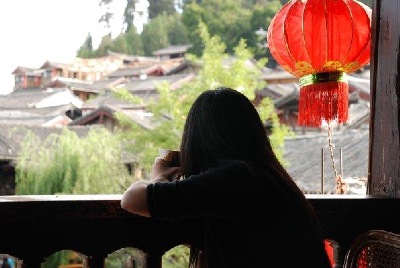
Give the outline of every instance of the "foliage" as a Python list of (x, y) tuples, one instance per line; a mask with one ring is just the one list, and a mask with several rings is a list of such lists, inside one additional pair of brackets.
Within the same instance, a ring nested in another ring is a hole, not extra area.
[(173, 0), (148, 0), (149, 4), (148, 12), (149, 14), (149, 18), (151, 19), (155, 18), (160, 15), (163, 14), (171, 15), (176, 13), (177, 12), (175, 8), (175, 1)]
[(41, 264), (40, 268), (55, 268), (53, 267), (64, 268), (69, 267), (72, 265), (80, 265), (76, 267), (80, 267), (83, 265), (81, 265), (84, 261), (84, 255), (76, 251), (72, 250), (60, 250), (47, 257), (45, 261)]
[(165, 268), (184, 268), (189, 267), (189, 262), (190, 248), (184, 245), (180, 245), (171, 249), (164, 254), (162, 260), (162, 267)]
[(107, 55), (108, 54), (108, 50), (112, 50), (114, 45), (113, 43), (113, 39), (112, 38), (111, 33), (108, 34), (102, 37), (101, 41), (98, 48), (96, 52), (96, 56), (98, 57), (102, 57)]
[(188, 34), (187, 30), (181, 19), (181, 15), (177, 13), (168, 17), (168, 24), (167, 33), (170, 45), (174, 45), (185, 44), (189, 43)]
[(250, 27), (251, 11), (242, 7), (241, 1), (233, 0), (204, 0), (199, 4), (193, 3), (186, 6), (183, 12), (183, 17), (182, 19), (190, 34), (190, 41), (194, 44), (192, 52), (197, 55), (201, 55), (202, 48), (197, 46), (202, 43), (198, 41), (200, 37), (196, 34), (197, 26), (200, 21), (204, 22), (207, 26), (211, 34), (220, 36), (221, 40), (226, 44), (228, 53), (232, 53), (234, 48), (240, 39), (248, 39), (250, 34), (254, 34)]
[[(226, 46), (217, 35), (211, 37), (205, 24), (199, 23), (199, 32), (204, 44), (204, 52), (202, 56), (188, 55), (188, 59), (192, 64), (200, 67), (196, 77), (191, 81), (183, 85), (178, 89), (173, 89), (166, 83), (161, 83), (156, 86), (160, 97), (149, 104), (149, 108), (153, 115), (154, 128), (149, 130), (142, 127), (124, 118), (122, 114), (117, 115), (122, 125), (130, 130), (120, 134), (126, 139), (133, 141), (131, 149), (138, 159), (139, 165), (144, 171), (149, 170), (158, 152), (158, 148), (178, 148), (186, 116), (192, 104), (199, 94), (208, 89), (223, 85), (240, 91), (253, 101), (255, 97), (255, 90), (260, 89), (266, 84), (260, 79), (261, 69), (265, 64), (265, 58), (253, 63), (253, 54), (247, 49), (245, 40), (242, 39), (234, 49), (234, 58), (226, 52)], [(268, 120), (274, 123), (270, 139), (278, 155), (282, 157), (283, 137), (289, 133), (285, 126), (280, 125), (272, 101), (267, 99), (257, 107), (264, 121)]]
[[(109, 34), (104, 36), (98, 48), (93, 53), (89, 53), (84, 49), (86, 40), (82, 45), (82, 49), (77, 55), (81, 57), (95, 57), (107, 55), (108, 49), (127, 54), (152, 56), (154, 51), (174, 44), (192, 44), (190, 52), (198, 56), (202, 55), (204, 47), (197, 27), (200, 21), (205, 23), (211, 35), (218, 35), (226, 46), (227, 53), (233, 53), (234, 48), (240, 39), (246, 39), (248, 49), (252, 51), (256, 58), (269, 57), (271, 64), (275, 62), (265, 45), (265, 39), (260, 41), (260, 36), (256, 36), (256, 31), (261, 28), (266, 30), (272, 18), (285, 1), (273, 0), (253, 0), (249, 1), (227, 0), (204, 0), (200, 1), (190, 0), (165, 0), (159, 1), (151, 0), (149, 4), (150, 18), (144, 26), (141, 34), (137, 34), (137, 29), (133, 26), (133, 21), (136, 16), (143, 16), (135, 8), (138, 0), (127, 0), (124, 12), (124, 30), (114, 41)], [(106, 15), (113, 16), (108, 7), (114, 0), (101, 0), (100, 5), (107, 8), (103, 23), (107, 19)], [(264, 43), (264, 47), (259, 47), (260, 43)]]
[(136, 27), (132, 26), (124, 35), (127, 46), (127, 54), (132, 55), (141, 55), (139, 56), (145, 55), (144, 52), (143, 44), (141, 36), (137, 33)]
[(244, 0), (243, 6), (244, 8), (248, 8), (250, 9), (254, 7), (255, 6), (263, 6), (265, 7), (271, 4), (271, 0), (246, 0), (245, 2)]
[(267, 40), (266, 39), (266, 32), (274, 15), (278, 12), (282, 5), (278, 0), (272, 0), (266, 5), (257, 5), (253, 7), (250, 21), (251, 29), (257, 30), (261, 29), (265, 31), (265, 36), (258, 36), (257, 34), (253, 35), (249, 35), (248, 43), (255, 55), (255, 58), (263, 57), (267, 57), (271, 63), (271, 58), (275, 62), (266, 45)]
[(16, 168), (16, 193), (21, 195), (26, 194), (58, 194), (64, 193), (73, 194), (113, 194), (123, 192), (130, 184), (132, 179), (129, 175), (122, 161), (122, 154), (121, 143), (116, 136), (105, 129), (100, 127), (90, 130), (86, 137), (80, 139), (76, 133), (66, 128), (63, 129), (61, 134), (52, 134), (43, 141), (31, 131), (27, 134), (22, 143), (21, 153)]
[(104, 267), (107, 268), (133, 267), (144, 267), (145, 265), (145, 254), (141, 251), (137, 249), (133, 248), (122, 248), (108, 255), (105, 259), (105, 263)]
[(51, 255), (41, 264), (41, 268), (52, 268), (57, 267), (68, 264), (68, 261), (73, 251), (69, 250), (61, 250)]
[(138, 1), (139, 0), (127, 0), (127, 5), (126, 3), (125, 9), (123, 14), (123, 18), (125, 30), (126, 32), (130, 30), (132, 28), (130, 27), (135, 27), (133, 23), (135, 14), (135, 6)]
[(193, 45), (191, 52), (197, 55), (201, 55), (203, 48), (201, 45), (201, 39), (197, 32), (197, 25), (199, 21), (203, 21), (207, 26), (211, 35), (218, 35), (227, 46), (227, 52), (232, 53), (234, 47), (240, 39), (246, 39), (248, 48), (255, 54), (255, 58), (266, 57), (272, 59), (271, 55), (266, 55), (266, 49), (265, 43), (261, 50), (258, 46), (266, 40), (260, 40), (256, 33), (257, 30), (261, 28), (265, 30), (267, 29), (271, 20), (282, 5), (279, 0), (272, 0), (236, 1), (232, 0), (228, 1), (218, 0), (204, 0), (199, 3), (193, 2), (190, 4), (186, 3), (182, 18), (184, 24), (188, 29), (190, 41)]
[(93, 49), (92, 37), (90, 33), (88, 33), (88, 34), (85, 41), (82, 45), (77, 52), (77, 57), (86, 58), (91, 58), (95, 56), (95, 52)]
[(116, 37), (112, 42), (112, 47), (108, 48), (114, 52), (122, 53), (127, 55), (129, 50), (125, 34), (122, 33)]
[[(172, 44), (183, 44), (187, 43), (187, 33), (185, 28), (180, 21), (180, 14), (172, 15), (168, 15), (164, 13), (149, 21), (149, 23), (145, 25), (141, 34), (142, 42), (147, 45), (144, 47), (145, 55), (151, 55), (154, 51), (159, 49), (164, 48)], [(156, 36), (158, 38), (153, 38)]]

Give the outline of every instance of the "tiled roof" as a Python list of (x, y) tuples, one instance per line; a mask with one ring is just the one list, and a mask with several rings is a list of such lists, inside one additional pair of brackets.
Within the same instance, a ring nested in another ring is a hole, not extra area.
[(52, 81), (47, 84), (43, 86), (44, 89), (48, 88), (61, 87), (82, 86), (83, 87), (88, 86), (93, 84), (93, 82), (85, 81), (73, 78), (69, 78), (61, 77), (57, 76), (52, 79)]
[[(327, 129), (324, 133), (308, 135), (298, 135), (294, 138), (288, 138), (285, 140), (284, 153), (284, 158), (287, 163), (287, 169), (301, 189), (306, 192), (313, 193), (319, 193), (321, 189), (321, 162), (322, 148), (324, 148), (324, 192), (330, 193), (334, 193), (336, 185), (332, 160), (330, 154)], [(342, 148), (343, 177), (367, 177), (368, 171), (369, 129), (359, 130), (333, 131), (333, 137), (332, 142), (335, 147), (334, 152), (334, 158), (337, 172), (340, 174), (340, 148)]]
[(114, 114), (115, 110), (107, 106), (101, 106), (97, 108), (97, 109), (89, 111), (82, 116), (74, 120), (69, 124), (70, 126), (83, 125), (89, 125), (89, 124), (94, 118), (98, 118), (101, 115), (106, 115), (109, 117), (113, 117), (113, 112)]
[(360, 97), (361, 98), (365, 100), (370, 100), (370, 81), (369, 79), (354, 77), (356, 76), (348, 76), (349, 92), (352, 93), (357, 92)]
[(111, 89), (124, 83), (129, 80), (122, 78), (118, 77), (114, 78), (103, 79), (92, 82), (84, 81), (76, 79), (69, 78), (57, 77), (51, 82), (44, 86), (44, 88), (56, 88), (63, 87), (68, 88), (72, 90), (76, 90), (85, 92), (89, 92), (98, 94), (101, 91), (107, 89)]
[(167, 55), (180, 53), (184, 53), (193, 45), (188, 44), (186, 45), (172, 45), (165, 48), (160, 49), (153, 52), (153, 55), (158, 56), (163, 55)]
[(62, 105), (62, 106), (43, 108), (39, 109), (35, 108), (22, 110), (6, 110), (0, 109), (0, 124), (11, 124), (32, 125), (40, 125), (44, 124), (49, 121), (54, 119), (60, 115), (64, 115), (66, 111), (72, 108), (70, 105)]
[[(108, 79), (104, 79), (93, 82), (92, 87), (93, 85), (94, 89), (101, 90), (108, 89), (112, 89), (128, 82), (129, 82), (129, 80), (124, 78), (110, 78)], [(88, 88), (90, 88), (89, 85)]]
[[(108, 75), (109, 78), (113, 78), (128, 77), (133, 77), (133, 76), (137, 77), (141, 75), (144, 67), (143, 66), (141, 67), (127, 67), (119, 68), (109, 74)], [(154, 65), (149, 65), (152, 66)]]
[(115, 107), (111, 106), (103, 105), (94, 110), (90, 111), (83, 116), (78, 118), (69, 124), (73, 126), (78, 125), (83, 125), (87, 124), (97, 118), (101, 115), (106, 115), (111, 118), (114, 118), (114, 112), (120, 112), (130, 119), (134, 122), (146, 129), (153, 129), (154, 125), (151, 120), (152, 120), (152, 114), (145, 110), (144, 107), (140, 108), (130, 109), (122, 109)]
[(135, 92), (142, 91), (156, 91), (156, 87), (158, 83), (166, 82), (170, 84), (178, 83), (180, 81), (193, 77), (193, 74), (177, 74), (175, 75), (161, 76), (147, 77), (146, 79), (140, 80), (131, 80), (131, 83), (127, 84), (126, 85), (127, 90), (132, 93), (135, 94)]
[(350, 105), (349, 108), (349, 117), (347, 122), (346, 123), (346, 128), (348, 129), (352, 129), (361, 128), (366, 129), (369, 127), (370, 109), (370, 105), (369, 101), (366, 101), (362, 99), (360, 99), (355, 103)]
[(284, 109), (296, 110), (298, 109), (299, 95), (299, 87), (297, 83), (291, 83), (289, 84), (276, 84), (276, 86), (266, 87), (267, 90), (271, 88), (273, 88), (274, 89), (270, 91), (273, 92), (275, 91), (276, 94), (280, 94), (280, 96), (275, 99), (274, 102), (276, 108), (279, 109), (286, 108)]
[(152, 114), (149, 112), (143, 109), (139, 109), (135, 110), (121, 110), (122, 113), (133, 121), (135, 122), (144, 128), (149, 130), (154, 128), (156, 126), (155, 125), (152, 121)]
[(60, 63), (52, 61), (47, 61), (41, 65), (40, 69), (53, 68), (62, 69), (67, 67), (69, 65), (65, 63)]
[(155, 57), (146, 56), (130, 55), (125, 54), (116, 52), (109, 50), (107, 50), (107, 54), (111, 56), (119, 57), (120, 58), (127, 63), (142, 63), (149, 62), (147, 63), (154, 62), (158, 62), (159, 60)]
[(19, 66), (11, 73), (14, 74), (21, 74), (32, 73), (36, 71), (38, 69), (28, 67), (20, 66)]
[[(2, 133), (0, 133), (0, 159), (3, 160), (16, 160), (18, 156), (18, 151), (19, 147), (20, 146), (16, 147), (17, 146), (11, 137), (6, 136)], [(0, 125), (1, 128), (4, 126)], [(1, 129), (0, 132), (2, 132)]]
[(117, 97), (113, 95), (113, 93), (107, 90), (104, 94), (100, 94), (99, 96), (92, 98), (85, 102), (82, 107), (83, 110), (93, 110), (97, 109), (102, 106), (110, 106), (115, 107), (121, 109), (132, 109), (140, 107), (143, 107), (143, 105), (133, 104), (127, 101)]
[(146, 75), (150, 76), (155, 72), (160, 74), (164, 76), (173, 74), (181, 71), (188, 67), (188, 64), (184, 58), (177, 58), (173, 59), (169, 59), (151, 63), (143, 64), (139, 66), (131, 67), (124, 67), (120, 68), (113, 72), (108, 75), (109, 78), (124, 77), (139, 77), (142, 75)]
[(34, 89), (18, 89), (13, 91), (8, 94), (0, 96), (0, 109), (19, 109), (30, 108), (35, 106), (35, 104), (39, 102), (45, 98), (54, 94), (54, 91), (48, 90), (44, 90), (38, 88)]
[(268, 81), (269, 80), (294, 80), (294, 79), (298, 80), (299, 79), (288, 72), (284, 70), (276, 69), (278, 70), (268, 68), (264, 68), (262, 71), (261, 79)]
[(16, 90), (8, 94), (0, 96), (0, 123), (7, 124), (37, 125), (41, 125), (55, 118), (60, 115), (65, 115), (66, 111), (80, 107), (82, 103), (75, 95), (68, 90), (63, 89), (57, 90), (27, 89)]

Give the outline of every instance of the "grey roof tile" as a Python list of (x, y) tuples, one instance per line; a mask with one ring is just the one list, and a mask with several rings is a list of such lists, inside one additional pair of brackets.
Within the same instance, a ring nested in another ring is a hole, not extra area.
[[(327, 193), (334, 193), (336, 188), (335, 174), (329, 148), (328, 134), (327, 129), (325, 133), (305, 135), (298, 135), (293, 138), (288, 138), (285, 140), (284, 153), (284, 158), (287, 163), (286, 168), (303, 191), (311, 193), (319, 193), (321, 189), (321, 181), (322, 173), (321, 169), (322, 161), (322, 147), (324, 150), (324, 170), (323, 174), (324, 180), (324, 191)], [(333, 153), (337, 172), (340, 174), (340, 163), (342, 163), (343, 174), (344, 178), (351, 177), (358, 178), (367, 177), (368, 173), (369, 130), (357, 130), (338, 131), (333, 131), (332, 143), (335, 147)], [(342, 148), (342, 162), (340, 160), (340, 148)]]
[(133, 104), (127, 101), (117, 97), (113, 95), (113, 93), (109, 91), (106, 91), (105, 93), (98, 96), (90, 99), (83, 104), (82, 107), (83, 110), (93, 110), (98, 108), (102, 106), (111, 106), (119, 108), (132, 109), (132, 108), (143, 107), (143, 105)]
[(153, 55), (157, 55), (155, 56), (162, 55), (166, 55), (180, 53), (184, 53), (193, 45), (187, 44), (185, 45), (172, 45), (165, 48), (160, 49), (153, 52)]

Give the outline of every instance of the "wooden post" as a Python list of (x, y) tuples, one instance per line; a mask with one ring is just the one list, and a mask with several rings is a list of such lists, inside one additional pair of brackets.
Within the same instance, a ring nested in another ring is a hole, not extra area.
[(324, 194), (324, 148), (321, 148), (321, 194)]
[(397, 189), (400, 182), (400, 147), (399, 142), (400, 134), (399, 127), (400, 111), (399, 107), (400, 101), (400, 24), (399, 16), (400, 12), (400, 6), (397, 0), (374, 0), (372, 8), (372, 39), (371, 62), (371, 106), (370, 129), (369, 159), (368, 190), (368, 194), (381, 195), (396, 197), (400, 197), (400, 194)]

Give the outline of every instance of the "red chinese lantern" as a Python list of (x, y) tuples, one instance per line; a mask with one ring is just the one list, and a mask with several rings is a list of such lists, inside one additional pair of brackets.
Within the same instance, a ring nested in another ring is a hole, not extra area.
[(353, 0), (292, 0), (282, 7), (274, 17), (271, 22), (267, 32), (267, 41), (270, 52), (280, 66), (290, 73), (299, 78), (300, 90), (298, 125), (319, 127), (323, 121), (329, 122), (336, 120), (340, 123), (348, 121), (348, 85), (346, 75), (356, 71), (370, 62), (371, 23), (371, 9), (360, 2)]

